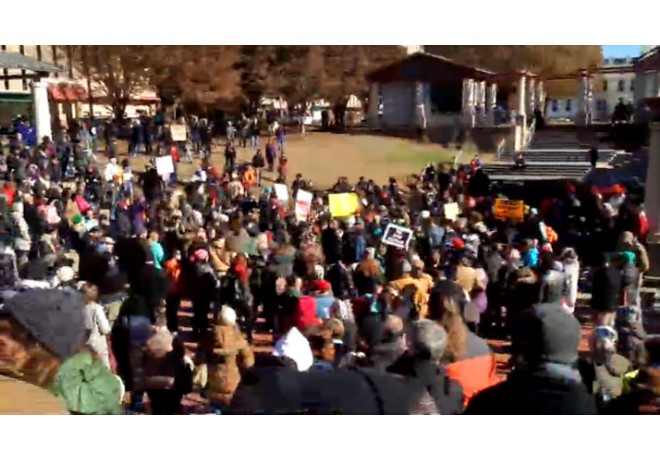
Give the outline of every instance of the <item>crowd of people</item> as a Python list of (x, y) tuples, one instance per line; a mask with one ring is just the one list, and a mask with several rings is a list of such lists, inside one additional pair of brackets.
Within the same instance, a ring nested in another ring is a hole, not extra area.
[[(648, 227), (640, 200), (619, 187), (605, 192), (568, 183), (557, 193), (530, 199), (521, 215), (503, 216), (494, 210), (500, 197), (476, 157), (467, 165), (430, 165), (404, 185), (392, 177), (384, 186), (362, 176), (356, 184), (340, 177), (331, 190), (317, 190), (300, 173), (289, 183), (282, 138), (270, 138), (262, 155), (259, 136), (250, 142), (252, 161), (240, 163), (233, 142), (236, 131), (228, 128), (224, 166), (208, 153), (190, 180), (159, 172), (154, 158), (143, 171), (132, 171), (129, 161), (110, 155), (106, 164), (76, 159), (77, 143), (61, 145), (47, 138), (32, 146), (17, 135), (0, 157), (0, 292), (0, 375), (14, 384), (27, 383), (46, 388), (61, 405), (51, 411), (84, 414), (181, 414), (185, 395), (201, 393), (211, 414), (537, 414), (658, 413), (660, 409), (660, 344), (643, 330), (641, 284), (649, 263), (644, 243)], [(350, 215), (336, 215), (328, 204), (330, 194), (356, 194), (358, 205)], [(582, 331), (576, 313), (589, 311), (594, 326), (587, 353), (579, 354)], [(488, 339), (511, 340), (506, 375), (502, 373)], [(314, 193), (306, 214), (295, 213), (295, 198), (300, 190)], [(387, 228), (407, 229), (413, 236), (399, 244), (388, 238)], [(262, 187), (262, 175), (274, 170), (279, 165), (273, 184)], [(188, 305), (193, 311), (190, 325), (181, 313)], [(580, 305), (580, 292), (591, 292), (591, 301)], [(256, 338), (272, 336), (272, 343), (256, 346)], [(277, 192), (284, 185), (289, 191), (287, 200)], [(0, 406), (11, 403), (3, 393)]]

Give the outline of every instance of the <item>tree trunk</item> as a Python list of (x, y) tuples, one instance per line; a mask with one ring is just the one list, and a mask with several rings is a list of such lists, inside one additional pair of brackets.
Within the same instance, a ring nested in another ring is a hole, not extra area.
[(123, 123), (125, 116), (126, 103), (122, 101), (115, 101), (112, 105), (112, 110), (116, 120), (121, 123)]

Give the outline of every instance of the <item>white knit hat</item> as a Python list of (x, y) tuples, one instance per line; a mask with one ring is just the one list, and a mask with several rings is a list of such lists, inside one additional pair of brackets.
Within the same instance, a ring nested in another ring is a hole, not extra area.
[(74, 270), (70, 267), (66, 266), (59, 268), (57, 272), (57, 276), (61, 284), (62, 283), (67, 283), (73, 280), (75, 276)]
[(222, 324), (232, 326), (236, 324), (237, 318), (236, 310), (226, 305), (221, 308), (220, 314), (220, 320)]

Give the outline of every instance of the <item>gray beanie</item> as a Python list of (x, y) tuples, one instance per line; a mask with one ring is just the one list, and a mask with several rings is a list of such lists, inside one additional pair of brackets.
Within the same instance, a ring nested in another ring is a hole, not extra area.
[(82, 296), (78, 292), (68, 289), (31, 289), (8, 299), (3, 310), (3, 314), (10, 314), (38, 342), (63, 360), (68, 358), (78, 352), (79, 348), (86, 343), (89, 333), (86, 329)]
[(402, 272), (405, 273), (409, 273), (412, 271), (412, 267), (409, 261), (405, 260), (404, 259), (402, 266)]

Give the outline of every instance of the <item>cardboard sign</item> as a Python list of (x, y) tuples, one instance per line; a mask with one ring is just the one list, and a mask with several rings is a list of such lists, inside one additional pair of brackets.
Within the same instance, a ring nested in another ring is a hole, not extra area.
[(278, 183), (274, 184), (274, 190), (278, 200), (282, 202), (288, 202), (289, 198), (288, 188), (287, 188), (286, 184), (285, 184)]
[(448, 203), (443, 206), (445, 218), (454, 222), (460, 213), (460, 209), (457, 203), (453, 202), (455, 203)]
[(295, 208), (295, 214), (298, 221), (306, 221), (309, 215), (311, 208), (311, 204), (313, 197), (312, 193), (302, 190), (298, 190), (296, 195)]
[(524, 201), (518, 200), (496, 199), (494, 205), (494, 215), (497, 220), (504, 220), (511, 219), (517, 222), (524, 220)]
[(172, 124), (170, 127), (170, 133), (173, 141), (178, 142), (185, 142), (187, 139), (187, 129), (185, 124)]
[(359, 200), (357, 194), (353, 193), (340, 193), (338, 194), (332, 194), (328, 195), (330, 212), (333, 217), (346, 217), (355, 215), (359, 209)]
[(382, 240), (383, 243), (401, 249), (407, 249), (411, 239), (413, 235), (413, 230), (390, 223), (386, 228)]
[(174, 163), (171, 155), (166, 156), (155, 157), (156, 168), (158, 173), (164, 180), (168, 179), (170, 175), (174, 173)]

